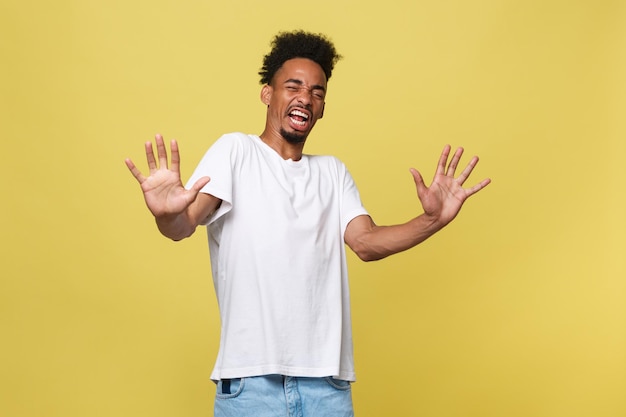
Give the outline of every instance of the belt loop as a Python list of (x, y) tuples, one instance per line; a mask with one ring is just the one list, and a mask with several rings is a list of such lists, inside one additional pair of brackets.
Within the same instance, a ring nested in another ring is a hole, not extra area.
[(222, 385), (221, 390), (222, 394), (231, 394), (231, 380), (229, 379), (224, 379), (220, 382), (222, 382)]

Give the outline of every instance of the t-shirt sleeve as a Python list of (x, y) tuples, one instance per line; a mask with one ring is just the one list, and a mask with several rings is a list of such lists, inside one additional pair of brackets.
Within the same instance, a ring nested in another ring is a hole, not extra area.
[(185, 186), (188, 190), (200, 178), (206, 176), (210, 177), (210, 181), (199, 192), (213, 195), (223, 201), (217, 211), (206, 220), (205, 224), (211, 224), (232, 209), (233, 198), (233, 166), (237, 157), (237, 143), (235, 135), (228, 134), (221, 137), (210, 147), (201, 160)]
[(367, 211), (364, 207), (361, 200), (359, 192), (353, 178), (343, 163), (340, 163), (341, 170), (339, 171), (343, 173), (342, 199), (341, 220), (342, 233), (344, 232), (349, 222), (356, 217), (363, 215), (368, 215)]

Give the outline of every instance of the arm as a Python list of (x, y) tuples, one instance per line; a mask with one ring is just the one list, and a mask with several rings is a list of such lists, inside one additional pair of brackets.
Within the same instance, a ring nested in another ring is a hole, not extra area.
[(210, 181), (209, 177), (200, 178), (189, 190), (185, 189), (180, 178), (180, 158), (177, 144), (175, 140), (171, 140), (171, 168), (168, 168), (168, 160), (167, 151), (161, 135), (156, 135), (155, 141), (157, 146), (158, 165), (155, 159), (151, 141), (145, 144), (146, 155), (150, 174), (147, 178), (142, 174), (130, 159), (126, 159), (126, 164), (132, 174), (141, 186), (146, 204), (155, 218), (158, 228), (163, 235), (173, 240), (180, 240), (193, 234), (196, 228), (200, 224), (218, 208), (221, 200), (209, 194), (198, 192)]
[(455, 218), (466, 199), (490, 184), (490, 179), (485, 179), (471, 188), (463, 188), (464, 183), (472, 172), (478, 161), (478, 157), (473, 157), (457, 179), (453, 178), (463, 151), (462, 147), (457, 149), (448, 165), (447, 164), (451, 147), (447, 145), (442, 152), (433, 181), (430, 187), (426, 186), (420, 173), (416, 169), (411, 169), (419, 199), (423, 208), (424, 213), (412, 219), (405, 223), (391, 226), (377, 226), (369, 216), (359, 216), (352, 220), (347, 226), (344, 237), (346, 244), (363, 260), (368, 261), (377, 260), (413, 247), (422, 242), (443, 228)]

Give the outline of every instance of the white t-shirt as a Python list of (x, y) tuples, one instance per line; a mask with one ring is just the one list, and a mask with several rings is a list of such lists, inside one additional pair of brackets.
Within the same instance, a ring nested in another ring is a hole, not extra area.
[(213, 279), (221, 316), (221, 336), (219, 353), (211, 378), (215, 380), (272, 374), (313, 377), (332, 376), (349, 381), (355, 381), (346, 255), (343, 237), (346, 226), (355, 217), (367, 214), (353, 180), (343, 163), (334, 157), (304, 155), (299, 161), (285, 160), (257, 136), (233, 133), (223, 136), (208, 150), (188, 182), (188, 187), (204, 175), (212, 179), (201, 191), (222, 199), (221, 207), (208, 219), (208, 233)]

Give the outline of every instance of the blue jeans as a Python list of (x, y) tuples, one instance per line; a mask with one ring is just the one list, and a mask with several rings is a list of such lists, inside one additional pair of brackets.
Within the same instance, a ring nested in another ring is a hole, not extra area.
[(350, 382), (327, 377), (321, 378), (291, 377), (279, 375), (262, 376), (218, 381), (215, 402), (214, 417), (354, 417), (351, 393), (351, 387)]

